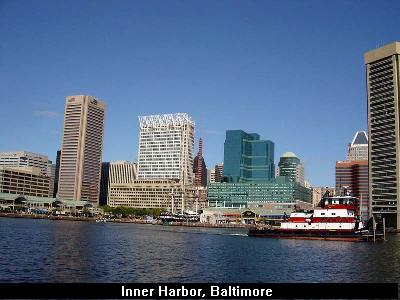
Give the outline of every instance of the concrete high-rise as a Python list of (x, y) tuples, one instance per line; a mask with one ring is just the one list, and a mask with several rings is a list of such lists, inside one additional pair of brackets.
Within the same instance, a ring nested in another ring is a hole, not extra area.
[(178, 180), (185, 185), (193, 183), (193, 161), (194, 139), (194, 130), (195, 124), (189, 115), (185, 113), (170, 114), (143, 116), (139, 116), (140, 131), (139, 138), (138, 161), (138, 179), (173, 179)]
[(297, 182), (303, 186), (305, 182), (304, 177), (304, 168), (299, 158), (292, 152), (285, 152), (280, 158), (279, 165), (278, 163), (279, 171), (279, 176), (284, 176), (288, 178), (290, 182)]
[(35, 168), (35, 175), (39, 169), (42, 175), (49, 177), (50, 182), (47, 196), (51, 197), (53, 196), (54, 188), (55, 166), (53, 165), (51, 160), (48, 160), (48, 156), (25, 151), (14, 151), (12, 152), (0, 152), (0, 166), (11, 167), (24, 168), (26, 167), (31, 168)]
[(51, 166), (51, 162), (46, 155), (38, 154), (26, 151), (13, 151), (11, 152), (0, 152), (0, 166), (15, 167), (35, 167), (40, 169), (43, 175), (49, 176), (49, 163)]
[(60, 164), (58, 193), (60, 200), (77, 200), (88, 201), (97, 206), (99, 199), (99, 194), (102, 154), (104, 130), (105, 103), (91, 96), (83, 95), (71, 96), (66, 98), (62, 144)]
[(366, 68), (368, 112), (369, 154), (369, 186), (370, 200), (369, 198), (370, 213), (386, 219), (386, 225), (400, 230), (400, 115), (399, 107), (400, 99), (400, 42), (395, 42), (377, 49), (367, 52), (364, 57)]
[(224, 146), (224, 162), (223, 173), (224, 181), (235, 183), (236, 182), (261, 182), (270, 180), (275, 177), (274, 152), (274, 142), (267, 140), (260, 140), (260, 136), (258, 134), (254, 133), (249, 134), (241, 130), (227, 130)]
[(357, 131), (352, 141), (348, 146), (347, 160), (350, 161), (368, 160), (368, 136), (366, 132), (364, 131)]
[(223, 178), (223, 173), (224, 165), (223, 163), (219, 163), (215, 165), (214, 170), (214, 182), (221, 182)]
[(368, 219), (368, 160), (361, 160), (357, 161), (336, 161), (336, 193), (339, 194), (345, 186), (351, 193), (351, 195), (357, 198), (358, 200), (356, 204), (357, 208), (357, 213), (362, 216), (364, 220)]
[(49, 197), (50, 181), (50, 176), (44, 175), (41, 169), (37, 167), (14, 167), (0, 166), (0, 193), (5, 193), (18, 195), (29, 196), (45, 197)]
[(116, 192), (121, 191), (128, 185), (133, 183), (137, 178), (137, 167), (136, 163), (131, 162), (127, 161), (117, 161), (115, 162), (103, 162), (102, 165), (101, 181), (100, 192), (100, 204), (103, 205), (109, 204), (110, 189), (112, 189)]

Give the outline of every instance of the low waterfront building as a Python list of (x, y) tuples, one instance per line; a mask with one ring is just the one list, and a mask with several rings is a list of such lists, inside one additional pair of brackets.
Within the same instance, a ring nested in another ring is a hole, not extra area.
[(210, 207), (233, 207), (240, 208), (247, 207), (250, 205), (262, 205), (271, 202), (283, 203), (298, 200), (311, 203), (311, 190), (303, 186), (296, 182), (291, 182), (285, 177), (280, 176), (273, 180), (266, 182), (219, 183), (210, 184), (208, 188), (208, 202)]
[(111, 207), (124, 206), (139, 208), (159, 208), (167, 210), (165, 211), (178, 212), (189, 210), (194, 210), (204, 208), (206, 205), (205, 199), (199, 195), (199, 187), (197, 187), (190, 185), (184, 187), (178, 180), (168, 180), (135, 180), (131, 183), (114, 184), (109, 186), (109, 204)]
[(10, 167), (0, 166), (0, 192), (3, 193), (17, 194), (29, 196), (49, 197), (50, 177), (43, 174), (41, 169), (36, 167)]
[(302, 204), (298, 202), (293, 202), (289, 203), (271, 203), (264, 207), (231, 208), (220, 208), (212, 207), (204, 209), (200, 217), (200, 223), (219, 224), (241, 224), (268, 223), (280, 222), (284, 220), (285, 216), (289, 216), (294, 211), (305, 205), (308, 209), (310, 206), (309, 202)]
[(82, 210), (86, 206), (91, 205), (86, 201), (75, 201), (69, 200), (61, 201), (55, 198), (49, 197), (30, 196), (17, 194), (6, 193), (0, 192), (0, 210), (11, 211), (25, 209), (29, 210), (38, 209), (46, 209), (49, 213), (52, 209), (56, 209), (69, 212), (75, 210)]

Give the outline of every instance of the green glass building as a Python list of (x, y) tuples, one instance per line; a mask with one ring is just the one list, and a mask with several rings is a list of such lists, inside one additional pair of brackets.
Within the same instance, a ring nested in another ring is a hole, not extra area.
[(271, 180), (275, 177), (274, 152), (274, 142), (267, 140), (260, 140), (260, 136), (255, 133), (247, 133), (241, 130), (227, 130), (224, 146), (224, 160), (223, 181), (231, 183), (252, 182), (263, 182)]
[(297, 200), (305, 202), (311, 202), (311, 190), (303, 186), (296, 182), (291, 182), (287, 177), (279, 176), (268, 182), (261, 182), (219, 183), (211, 183), (208, 187), (208, 201), (210, 207), (224, 207), (235, 208), (248, 207), (249, 204), (254, 205), (262, 205), (268, 203), (289, 203)]
[(297, 182), (304, 186), (304, 168), (299, 158), (292, 152), (285, 152), (280, 158), (280, 160), (278, 164), (279, 170), (279, 175), (287, 177), (291, 182)]

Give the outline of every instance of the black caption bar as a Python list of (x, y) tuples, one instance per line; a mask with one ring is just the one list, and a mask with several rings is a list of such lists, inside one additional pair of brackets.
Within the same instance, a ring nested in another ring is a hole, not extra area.
[(7, 299), (398, 299), (398, 283), (320, 283), (316, 284), (302, 283), (223, 283), (219, 284), (203, 283), (174, 284), (130, 283), (57, 283), (0, 283), (0, 299)]

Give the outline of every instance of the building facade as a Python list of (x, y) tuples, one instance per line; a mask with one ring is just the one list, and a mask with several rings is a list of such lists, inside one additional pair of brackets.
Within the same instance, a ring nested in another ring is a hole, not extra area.
[(47, 176), (50, 178), (49, 191), (48, 197), (53, 197), (55, 186), (55, 185), (56, 165), (51, 163), (53, 162), (49, 160), (48, 163)]
[(0, 193), (23, 195), (24, 196), (28, 196), (49, 197), (50, 177), (44, 175), (41, 168), (35, 167), (12, 167), (0, 166)]
[(213, 168), (207, 168), (207, 185), (211, 184), (209, 183), (214, 183), (215, 181), (215, 169)]
[(99, 200), (99, 195), (103, 142), (104, 131), (105, 103), (91, 96), (81, 95), (71, 96), (66, 98), (62, 144), (59, 176), (58, 193), (60, 200), (76, 200), (89, 201), (92, 205), (97, 205)]
[(171, 114), (144, 116), (139, 117), (140, 132), (139, 137), (138, 162), (138, 179), (162, 179), (179, 180), (186, 184), (191, 184), (193, 181), (193, 161), (194, 139), (194, 130), (195, 126), (194, 122), (188, 114), (184, 113)]
[(54, 188), (53, 197), (56, 198), (58, 193), (58, 188), (59, 176), (60, 164), (61, 154), (61, 150), (58, 150), (57, 153), (56, 160), (55, 175), (54, 184)]
[(352, 141), (348, 146), (347, 160), (350, 161), (368, 160), (368, 136), (366, 132), (364, 131), (357, 131)]
[(205, 187), (207, 184), (207, 170), (205, 162), (203, 156), (203, 143), (201, 137), (199, 140), (199, 150), (197, 155), (194, 159), (194, 165), (193, 169), (194, 177), (194, 185), (197, 186), (201, 186)]
[(400, 126), (399, 122), (400, 118), (399, 106), (400, 98), (400, 80), (399, 76), (400, 68), (400, 42), (395, 42), (377, 49), (367, 52), (364, 57), (366, 68), (368, 111), (369, 155), (369, 182), (370, 202), (369, 202), (371, 213), (378, 217), (385, 218), (387, 226), (400, 230), (400, 144)]
[(100, 184), (99, 201), (99, 205), (104, 206), (102, 205), (107, 205), (109, 182), (109, 176), (110, 162), (102, 162), (101, 167), (101, 175)]
[(234, 183), (243, 182), (252, 182), (257, 181), (261, 182), (273, 179), (275, 175), (274, 156), (274, 145), (273, 141), (261, 140), (259, 134), (253, 133), (249, 134), (241, 130), (227, 130), (224, 146), (224, 154), (223, 181)]
[(214, 170), (214, 182), (222, 182), (223, 178), (223, 173), (224, 165), (223, 163), (219, 163), (215, 165)]
[(45, 175), (49, 175), (49, 164), (51, 164), (51, 161), (49, 161), (48, 156), (34, 153), (26, 151), (15, 151), (11, 152), (0, 152), (0, 166), (17, 167), (31, 167), (40, 168), (41, 174)]
[(109, 186), (109, 205), (113, 207), (120, 206), (125, 206), (137, 208), (158, 208), (173, 212), (181, 212), (185, 210), (194, 210), (204, 208), (206, 204), (205, 201), (201, 201), (201, 197), (199, 197), (197, 188), (191, 185), (183, 188), (182, 184), (176, 180), (136, 180), (131, 183), (114, 184)]
[(361, 161), (336, 161), (336, 193), (339, 194), (344, 187), (348, 188), (351, 195), (357, 198), (358, 202), (356, 203), (357, 209), (357, 213), (362, 216), (363, 220), (368, 220), (368, 162), (366, 159)]
[(304, 168), (299, 158), (292, 152), (285, 152), (280, 158), (279, 165), (278, 163), (279, 172), (279, 176), (284, 176), (288, 178), (290, 182), (297, 182), (303, 186), (304, 186), (305, 182), (304, 177)]
[(240, 208), (252, 206), (263, 206), (268, 203), (290, 203), (296, 201), (296, 200), (311, 203), (311, 190), (302, 186), (296, 182), (291, 182), (285, 177), (277, 177), (277, 179), (262, 183), (258, 182), (248, 183), (250, 182), (232, 183), (216, 183), (208, 185), (208, 202), (210, 207), (221, 207)]
[(100, 190), (100, 201), (101, 205), (109, 204), (110, 188), (116, 185), (118, 186), (122, 184), (130, 184), (134, 182), (137, 178), (137, 164), (132, 162), (126, 161), (118, 161), (114, 162), (106, 162), (102, 163), (101, 187)]

